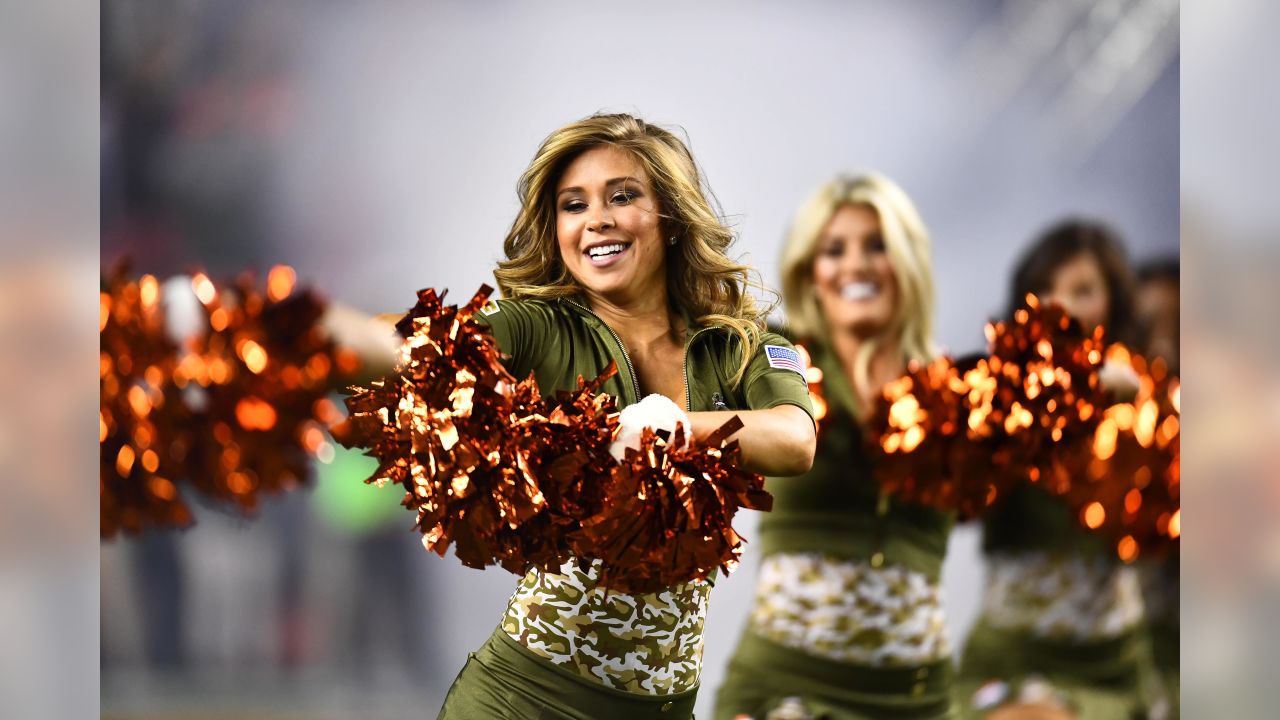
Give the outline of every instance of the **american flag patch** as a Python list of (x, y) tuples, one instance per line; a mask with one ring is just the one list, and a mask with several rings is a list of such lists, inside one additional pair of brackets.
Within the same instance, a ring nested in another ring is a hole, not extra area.
[(770, 367), (792, 370), (804, 376), (804, 368), (801, 362), (798, 352), (788, 347), (772, 345), (765, 345), (764, 347)]

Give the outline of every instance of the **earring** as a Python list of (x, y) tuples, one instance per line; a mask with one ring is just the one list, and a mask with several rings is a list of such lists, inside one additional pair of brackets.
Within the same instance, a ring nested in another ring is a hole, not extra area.
[(670, 247), (675, 245), (677, 241), (677, 237), (675, 236), (670, 236), (672, 237), (668, 238), (667, 243)]

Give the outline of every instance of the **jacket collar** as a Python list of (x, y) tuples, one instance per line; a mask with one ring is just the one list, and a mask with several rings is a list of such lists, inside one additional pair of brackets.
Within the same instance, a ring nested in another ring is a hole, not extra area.
[[(570, 308), (574, 311), (597, 322), (604, 323), (603, 319), (590, 309), (583, 297), (579, 294), (557, 298), (557, 302)], [(676, 309), (686, 326), (686, 345), (692, 340), (694, 336), (711, 327), (699, 324), (685, 308), (681, 307)]]

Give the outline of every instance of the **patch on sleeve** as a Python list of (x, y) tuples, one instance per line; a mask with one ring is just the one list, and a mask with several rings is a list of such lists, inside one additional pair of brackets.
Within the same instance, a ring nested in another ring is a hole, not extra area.
[(481, 313), (486, 316), (490, 316), (498, 313), (501, 309), (496, 300), (490, 300), (481, 307)]
[(792, 370), (804, 377), (804, 369), (799, 355), (796, 350), (784, 346), (770, 345), (765, 345), (764, 348), (770, 367)]

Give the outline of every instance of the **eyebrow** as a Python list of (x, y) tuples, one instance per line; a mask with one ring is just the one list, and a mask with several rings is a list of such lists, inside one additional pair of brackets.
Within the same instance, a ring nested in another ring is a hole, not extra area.
[[(629, 181), (633, 181), (638, 184), (642, 184), (641, 179), (633, 176), (626, 176), (624, 177), (619, 177), (608, 180), (605, 184), (606, 187)], [(562, 189), (557, 192), (557, 197), (562, 194), (569, 192), (582, 192), (585, 190), (581, 187), (575, 186)]]

